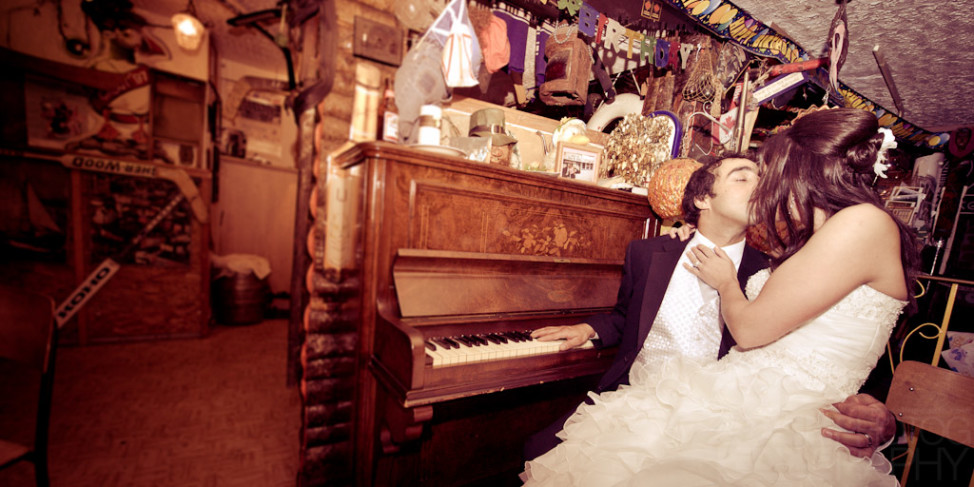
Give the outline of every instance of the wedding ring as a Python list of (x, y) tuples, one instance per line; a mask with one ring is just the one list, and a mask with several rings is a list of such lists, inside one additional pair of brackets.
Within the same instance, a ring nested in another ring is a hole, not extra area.
[(866, 448), (871, 448), (873, 445), (873, 440), (869, 435), (865, 433), (860, 433), (866, 438), (867, 442)]

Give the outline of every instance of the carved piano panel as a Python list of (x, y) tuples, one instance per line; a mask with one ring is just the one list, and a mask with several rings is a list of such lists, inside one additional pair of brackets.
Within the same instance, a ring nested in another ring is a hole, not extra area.
[[(469, 162), (380, 142), (356, 145), (326, 159), (317, 181), (321, 205), (316, 217), (315, 266), (309, 277), (313, 308), (328, 326), (309, 320), (306, 349), (315, 359), (305, 364), (306, 370), (330, 372), (327, 349), (354, 346), (354, 393), (346, 392), (346, 397), (317, 393), (325, 405), (306, 404), (305, 410), (353, 401), (349, 443), (357, 485), (442, 485), (515, 483), (523, 440), (577, 403), (611, 361), (614, 350), (585, 349), (561, 352), (544, 350), (524, 339), (524, 332), (548, 325), (573, 324), (614, 304), (627, 242), (657, 232), (645, 198), (584, 183)], [(322, 461), (346, 457), (341, 445), (314, 446), (342, 452)], [(303, 385), (306, 390), (317, 390), (313, 380)], [(322, 338), (331, 328), (336, 334), (332, 340)], [(351, 340), (345, 324), (356, 327)], [(304, 429), (321, 431), (327, 424)]]
[(613, 260), (629, 241), (624, 238), (632, 235), (632, 214), (621, 214), (606, 208), (565, 204), (556, 199), (547, 201), (505, 192), (490, 191), (420, 180), (414, 181), (410, 191), (409, 212), (410, 248), (467, 251), (471, 252), (572, 257)]

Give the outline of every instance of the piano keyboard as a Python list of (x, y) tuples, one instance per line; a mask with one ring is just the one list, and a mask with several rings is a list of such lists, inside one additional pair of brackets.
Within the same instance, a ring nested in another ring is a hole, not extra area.
[[(509, 331), (505, 332), (447, 337), (435, 337), (425, 340), (427, 363), (434, 367), (438, 367), (496, 360), (500, 360), (560, 352), (559, 348), (564, 340), (545, 341), (535, 340), (530, 336), (530, 332)], [(587, 349), (595, 347), (591, 341), (586, 341), (583, 345), (573, 350)]]

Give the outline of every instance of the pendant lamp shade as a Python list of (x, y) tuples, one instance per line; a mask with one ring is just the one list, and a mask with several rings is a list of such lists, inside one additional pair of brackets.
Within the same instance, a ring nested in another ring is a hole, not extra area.
[(184, 49), (192, 51), (198, 49), (205, 33), (205, 27), (196, 16), (195, 9), (192, 0), (190, 0), (186, 10), (173, 15), (171, 19), (176, 38), (177, 44)]

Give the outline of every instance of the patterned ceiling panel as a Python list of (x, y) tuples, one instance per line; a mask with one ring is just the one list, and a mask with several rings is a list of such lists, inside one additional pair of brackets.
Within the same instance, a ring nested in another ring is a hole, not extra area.
[[(850, 43), (848, 55), (839, 75), (841, 81), (867, 98), (891, 111), (898, 111), (873, 54), (873, 48), (878, 45), (888, 65), (905, 111), (905, 119), (930, 131), (939, 131), (963, 125), (974, 125), (974, 48), (974, 16), (970, 15), (970, 4), (965, 0), (921, 1), (892, 0), (855, 0), (847, 4), (848, 26)], [(807, 51), (817, 56), (823, 53), (831, 22), (837, 10), (835, 0), (732, 0), (735, 4), (763, 22), (786, 34)]]

